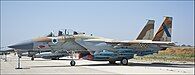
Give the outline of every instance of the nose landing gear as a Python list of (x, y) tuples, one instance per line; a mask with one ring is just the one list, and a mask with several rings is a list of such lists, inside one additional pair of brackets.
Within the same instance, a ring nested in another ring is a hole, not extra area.
[(72, 52), (71, 50), (71, 57), (72, 59), (70, 63), (71, 66), (75, 66), (76, 63), (73, 58), (74, 54), (73, 50)]

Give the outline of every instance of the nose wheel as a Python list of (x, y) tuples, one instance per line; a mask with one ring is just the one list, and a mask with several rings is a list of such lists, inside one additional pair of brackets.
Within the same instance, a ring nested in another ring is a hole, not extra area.
[(71, 60), (70, 64), (71, 66), (75, 66), (76, 62), (73, 60)]

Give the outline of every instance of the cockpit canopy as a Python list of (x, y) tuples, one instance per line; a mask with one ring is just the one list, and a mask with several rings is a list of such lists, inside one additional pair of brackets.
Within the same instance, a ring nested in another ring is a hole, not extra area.
[[(86, 33), (79, 33), (76, 31), (71, 30), (73, 29), (63, 29), (58, 31), (57, 36), (72, 35), (84, 34)], [(51, 33), (46, 36), (49, 37), (55, 37), (56, 35), (54, 35), (54, 32), (51, 32)]]

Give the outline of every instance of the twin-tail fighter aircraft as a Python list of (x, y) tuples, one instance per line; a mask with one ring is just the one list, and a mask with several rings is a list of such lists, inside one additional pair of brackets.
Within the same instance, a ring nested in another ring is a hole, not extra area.
[[(25, 53), (20, 54), (22, 53), (19, 54), (24, 55), (31, 57), (31, 60), (34, 60), (34, 58), (41, 58), (48, 59), (57, 60), (61, 57), (68, 56), (70, 55), (66, 52), (68, 51), (61, 50), (60, 52), (60, 50), (54, 51), (56, 50), (44, 50), (46, 51), (42, 50), (34, 51), (36, 50), (29, 52), (31, 51), (29, 51)], [(154, 20), (148, 20), (147, 24), (146, 25), (143, 29), (141, 33), (139, 35), (136, 40), (152, 40), (154, 32)], [(61, 31), (59, 31), (58, 34), (58, 36), (64, 36), (63, 32)], [(49, 37), (56, 36), (52, 33), (51, 33), (48, 35), (46, 36)], [(85, 52), (79, 52), (82, 53), (86, 53), (86, 54), (90, 52), (87, 51)], [(39, 46), (39, 48), (42, 47), (44, 46)], [(76, 31), (75, 34), (78, 34)], [(48, 51), (50, 52), (45, 52)], [(81, 55), (80, 58), (82, 57)]]
[[(79, 53), (79, 58), (96, 61), (109, 61), (109, 63), (113, 64), (117, 61), (120, 61), (122, 65), (127, 65), (128, 63), (128, 59), (129, 59), (133, 58), (135, 54), (139, 56), (142, 56), (150, 54), (156, 53), (161, 50), (169, 47), (174, 46), (174, 44), (171, 40), (172, 20), (172, 17), (165, 17), (165, 18), (162, 24), (157, 32), (153, 38), (154, 30), (154, 20), (149, 20), (144, 28), (139, 35), (136, 40), (130, 41), (119, 41), (102, 37), (87, 35), (83, 33), (79, 33), (75, 32), (72, 34), (67, 34), (65, 29), (65, 31), (64, 35), (60, 32), (61, 35), (57, 36), (53, 36), (51, 35), (43, 37), (36, 38), (31, 40), (31, 41), (20, 43), (13, 45), (7, 47), (14, 48), (19, 54), (20, 50), (24, 51), (30, 51), (51, 50), (51, 52), (55, 53), (62, 53), (67, 54), (64, 56), (71, 56), (72, 59), (70, 63), (71, 66), (74, 66), (76, 63), (72, 57), (76, 54), (74, 53)], [(20, 54), (18, 55), (20, 59)]]

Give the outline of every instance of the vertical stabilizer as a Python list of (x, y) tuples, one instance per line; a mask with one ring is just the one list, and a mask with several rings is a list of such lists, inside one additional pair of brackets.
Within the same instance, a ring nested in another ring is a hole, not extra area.
[(136, 39), (137, 40), (152, 40), (154, 33), (154, 25), (155, 21), (153, 20), (148, 20), (147, 24), (145, 26), (142, 31), (141, 31), (139, 35)]
[(163, 41), (170, 42), (171, 40), (172, 26), (172, 17), (165, 17), (165, 18), (162, 24), (155, 35), (152, 41)]

